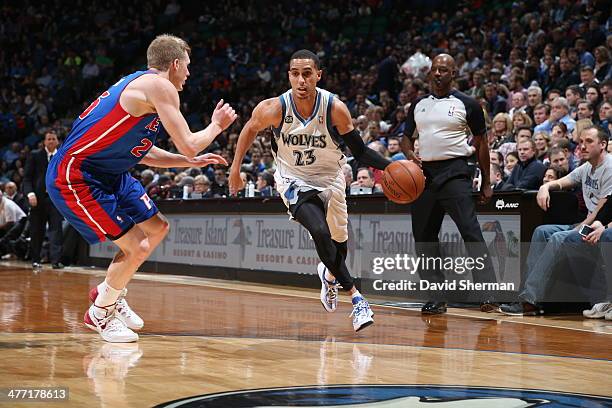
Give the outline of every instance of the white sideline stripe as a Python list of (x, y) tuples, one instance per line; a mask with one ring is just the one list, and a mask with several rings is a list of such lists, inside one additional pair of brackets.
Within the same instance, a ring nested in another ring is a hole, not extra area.
[(80, 149), (72, 153), (72, 155), (80, 154), (80, 153), (93, 145), (113, 130), (120, 125), (132, 115), (128, 114), (126, 116), (121, 119), (114, 125), (108, 129), (98, 137), (94, 140), (86, 145)]
[(132, 115), (128, 114), (118, 121), (111, 127), (94, 140), (89, 143), (80, 149), (71, 154), (71, 159), (67, 167), (66, 174), (66, 179), (68, 187), (75, 197), (77, 205), (83, 210), (86, 215), (98, 228), (104, 235), (107, 235), (106, 231), (96, 222), (92, 216), (82, 204), (80, 199), (71, 184), (70, 177), (70, 170), (71, 166), (75, 159), (74, 155), (78, 154), (82, 152), (96, 143), (128, 119)]
[(67, 167), (66, 174), (66, 180), (68, 184), (68, 187), (72, 192), (76, 199), (77, 204), (84, 212), (87, 216), (99, 229), (104, 235), (108, 235), (107, 234), (104, 229), (95, 221), (91, 215), (87, 210), (82, 204), (76, 192), (73, 188), (71, 184), (70, 178), (70, 170), (71, 166), (75, 159), (75, 157), (71, 157), (71, 159)]

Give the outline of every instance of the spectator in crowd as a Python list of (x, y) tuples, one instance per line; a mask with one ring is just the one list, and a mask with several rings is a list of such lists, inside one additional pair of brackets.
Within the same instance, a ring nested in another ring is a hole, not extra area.
[(590, 102), (583, 99), (582, 99), (577, 102), (576, 120), (587, 119), (593, 120), (594, 112), (593, 106)]
[(569, 106), (569, 113), (572, 118), (576, 120), (576, 115), (577, 105), (578, 101), (582, 98), (582, 93), (581, 88), (577, 85), (572, 85), (567, 87), (565, 92), (565, 96)]
[(505, 143), (514, 141), (512, 134), (513, 128), (513, 124), (509, 114), (503, 112), (497, 114), (493, 119), (493, 126), (489, 138), (489, 148), (496, 149)]
[(198, 198), (198, 199), (211, 197), (213, 195), (210, 191), (210, 181), (205, 175), (201, 174), (194, 177), (194, 190), (191, 198)]
[(491, 163), (490, 168), (490, 182), (493, 191), (502, 191), (504, 184), (503, 178), (504, 179), (503, 171), (499, 165)]
[(26, 220), (26, 214), (15, 202), (5, 197), (3, 192), (0, 190), (0, 256), (6, 255), (8, 253), (12, 252), (11, 241), (17, 239), (24, 229)]
[(211, 187), (211, 190), (214, 197), (225, 197), (229, 196), (228, 184), (226, 170), (220, 167), (214, 170), (214, 180)]
[(270, 172), (264, 171), (258, 175), (256, 185), (257, 191), (260, 196), (270, 197), (276, 195), (274, 188), (274, 177)]
[(550, 108), (548, 105), (544, 104), (538, 104), (534, 109), (534, 123), (536, 127), (543, 124), (548, 120), (550, 113)]
[[(356, 187), (366, 189), (367, 193), (382, 192), (381, 188), (375, 184), (374, 176), (373, 171), (366, 167), (358, 168), (356, 181), (352, 183), (352, 187)], [(353, 188), (351, 191), (355, 191)]]
[(511, 315), (532, 315), (541, 314), (543, 310), (539, 302), (543, 301), (546, 291), (561, 244), (571, 232), (583, 225), (589, 225), (594, 222), (597, 212), (605, 202), (605, 197), (612, 192), (612, 157), (607, 154), (605, 149), (608, 142), (608, 134), (600, 128), (592, 126), (583, 130), (580, 135), (580, 143), (587, 162), (563, 178), (542, 185), (538, 191), (537, 200), (540, 207), (545, 211), (549, 209), (550, 203), (550, 191), (571, 189), (578, 185), (581, 185), (585, 203), (588, 209), (588, 217), (576, 226), (572, 225), (542, 225), (536, 228), (533, 234), (527, 260), (527, 276), (519, 296), (520, 302), (501, 305), (500, 309), (503, 313)]
[(527, 106), (527, 101), (523, 92), (519, 91), (512, 94), (512, 107), (508, 113), (511, 118), (514, 118), (515, 114), (520, 112), (522, 113), (526, 112)]
[(561, 178), (568, 174), (568, 172), (564, 169), (560, 167), (553, 165), (547, 169), (544, 175), (543, 182), (543, 184), (560, 179)]
[(541, 162), (536, 159), (536, 143), (532, 140), (524, 139), (517, 143), (517, 149), (520, 161), (517, 165), (515, 165), (510, 176), (507, 181), (507, 188), (513, 188), (531, 190), (535, 190), (540, 187), (546, 168)]
[(505, 156), (504, 161), (504, 177), (505, 179), (509, 178), (514, 168), (519, 162), (519, 157), (517, 152), (513, 151), (514, 152), (510, 152)]
[(599, 106), (601, 99), (602, 99), (599, 91), (598, 87), (594, 86), (588, 86), (585, 95), (587, 101), (588, 101), (595, 107)]
[(20, 192), (18, 190), (17, 184), (11, 181), (5, 184), (5, 198), (9, 199), (16, 203), (27, 215), (29, 208), (28, 203), (26, 197)]
[(581, 92), (581, 94), (585, 94), (587, 89), (590, 87), (599, 87), (599, 80), (595, 77), (593, 67), (583, 65), (580, 70), (580, 78), (581, 82), (578, 86)]
[(594, 72), (595, 76), (599, 82), (602, 82), (609, 79), (612, 75), (612, 66), (610, 62), (610, 52), (607, 47), (602, 45), (597, 47), (596, 47), (594, 52), (596, 61), (595, 63)]
[(566, 99), (562, 97), (556, 97), (551, 104), (551, 110), (550, 117), (546, 121), (535, 127), (534, 132), (543, 132), (550, 133), (554, 124), (558, 122), (562, 122), (565, 123), (569, 131), (573, 130), (575, 124), (575, 120), (571, 118), (569, 113), (570, 109), (569, 105)]
[(525, 112), (517, 112), (512, 116), (513, 130), (513, 138), (516, 142), (517, 138), (519, 129), (526, 127), (530, 129), (533, 127), (533, 122), (530, 116)]
[(575, 168), (573, 162), (569, 158), (569, 152), (559, 146), (555, 146), (550, 149), (550, 161), (551, 167), (554, 166), (563, 169), (567, 174)]
[(344, 164), (342, 167), (343, 174), (345, 179), (346, 189), (346, 194), (350, 196), (350, 188), (353, 182), (353, 171), (352, 167), (348, 164)]
[(29, 215), (30, 221), (30, 231), (31, 241), (30, 252), (32, 260), (32, 268), (37, 269), (41, 268), (41, 251), (47, 225), (48, 223), (49, 247), (49, 258), (53, 269), (61, 269), (65, 266), (61, 263), (62, 249), (62, 222), (63, 218), (52, 202), (47, 192), (45, 180), (48, 164), (56, 153), (59, 145), (58, 135), (53, 131), (49, 131), (45, 134), (43, 143), (44, 148), (32, 151), (26, 162), (24, 185), (24, 192), (27, 196), (31, 210)]
[(503, 155), (498, 151), (494, 149), (491, 149), (489, 153), (490, 163), (490, 164), (494, 164), (500, 166), (500, 168), (503, 168)]
[(550, 145), (550, 139), (549, 135), (543, 132), (536, 132), (533, 137), (535, 143), (536, 149), (536, 159), (545, 164), (547, 164), (549, 161), (548, 153)]
[(485, 92), (485, 97), (487, 104), (487, 109), (490, 117), (494, 117), (500, 113), (506, 112), (506, 99), (502, 97), (498, 94), (498, 88), (496, 84), (489, 82), (484, 86)]
[(528, 105), (526, 111), (533, 120), (534, 118), (534, 111), (535, 107), (542, 103), (542, 90), (539, 86), (531, 85), (527, 90), (527, 95)]
[[(550, 137), (550, 143), (551, 145), (555, 145), (559, 140), (564, 139), (569, 139), (568, 137), (568, 133), (567, 126), (563, 123), (562, 122), (558, 122), (553, 126), (552, 131)], [(541, 134), (543, 133), (538, 133)]]
[(392, 160), (405, 160), (405, 156), (404, 155), (401, 151), (400, 143), (400, 139), (397, 137), (389, 137), (387, 143), (387, 151)]

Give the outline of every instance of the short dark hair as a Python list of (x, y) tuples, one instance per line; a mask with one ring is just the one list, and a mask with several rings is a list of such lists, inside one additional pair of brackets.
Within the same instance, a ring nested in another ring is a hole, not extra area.
[(581, 88), (577, 85), (571, 85), (566, 88), (566, 92), (568, 90), (570, 90), (572, 93), (580, 95), (580, 97), (583, 97), (583, 93)]
[(551, 170), (555, 172), (555, 175), (557, 179), (559, 179), (567, 175), (568, 173), (567, 171), (559, 166), (555, 165), (551, 165), (547, 170)]
[(370, 168), (366, 167), (361, 167), (357, 169), (357, 173), (358, 173), (363, 170), (367, 171), (369, 178), (374, 179), (374, 174), (372, 170)]
[(551, 110), (549, 105), (541, 103), (534, 107), (534, 111), (537, 110), (544, 108), (545, 109), (547, 114), (549, 115)]
[(595, 129), (597, 132), (597, 137), (598, 137), (600, 141), (606, 142), (606, 147), (609, 140), (609, 136), (608, 132), (601, 127), (594, 125), (584, 127), (581, 132), (582, 133), (585, 131)]
[(588, 65), (582, 65), (580, 69), (580, 72), (584, 72), (588, 71), (590, 72), (594, 72), (594, 71), (592, 67)]
[(274, 176), (270, 173), (265, 171), (258, 174), (258, 177), (260, 177), (265, 181), (267, 186), (269, 186), (273, 187), (274, 185)]
[(563, 147), (557, 146), (553, 146), (555, 147), (550, 148), (549, 153), (549, 157), (552, 157), (553, 155), (561, 153), (565, 155), (565, 152)]
[(576, 105), (578, 106), (582, 104), (586, 104), (588, 110), (593, 111), (594, 109), (592, 104), (590, 101), (583, 99), (579, 99), (581, 100), (578, 100)]
[(516, 132), (517, 136), (518, 134), (521, 130), (529, 130), (530, 134), (534, 135), (533, 134), (533, 130), (530, 126), (526, 125), (521, 125), (516, 128)]
[(291, 57), (289, 62), (291, 63), (292, 60), (297, 59), (308, 59), (313, 61), (315, 65), (316, 69), (320, 69), (320, 60), (318, 56), (310, 50), (302, 49), (293, 53)]

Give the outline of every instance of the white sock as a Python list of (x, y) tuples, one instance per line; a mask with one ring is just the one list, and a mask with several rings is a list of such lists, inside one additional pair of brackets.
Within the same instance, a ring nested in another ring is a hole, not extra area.
[(358, 290), (357, 290), (351, 295), (351, 299), (353, 299), (357, 297), (362, 297), (362, 296)]
[(95, 301), (95, 305), (99, 307), (106, 307), (115, 304), (122, 290), (123, 289), (116, 289), (110, 286), (105, 279), (105, 281), (98, 285), (98, 295)]

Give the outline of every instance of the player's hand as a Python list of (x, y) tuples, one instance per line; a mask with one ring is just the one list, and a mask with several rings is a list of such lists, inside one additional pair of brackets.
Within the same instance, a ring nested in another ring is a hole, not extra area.
[(493, 193), (490, 183), (486, 183), (482, 186), (479, 201), (480, 204), (487, 204), (490, 200), (492, 197)]
[(28, 195), (28, 200), (31, 207), (36, 207), (37, 205), (37, 198), (35, 194), (32, 194)]
[(227, 162), (222, 156), (211, 153), (207, 153), (187, 160), (192, 165), (199, 167), (204, 167), (211, 164), (220, 164), (226, 166), (229, 164)]
[(548, 188), (544, 185), (542, 186), (541, 186), (537, 194), (537, 202), (540, 207), (541, 208), (545, 211), (549, 210), (550, 204), (550, 196)]
[(227, 103), (224, 104), (224, 100), (222, 98), (218, 103), (212, 115), (212, 122), (219, 126), (223, 130), (227, 129), (236, 119), (237, 115), (232, 107)]
[(229, 181), (228, 179), (229, 185), (229, 191), (231, 196), (236, 196), (237, 192), (245, 188), (245, 184), (241, 178), (240, 176), (240, 172), (239, 171), (235, 171), (233, 167), (232, 166), (232, 170), (230, 172)]

